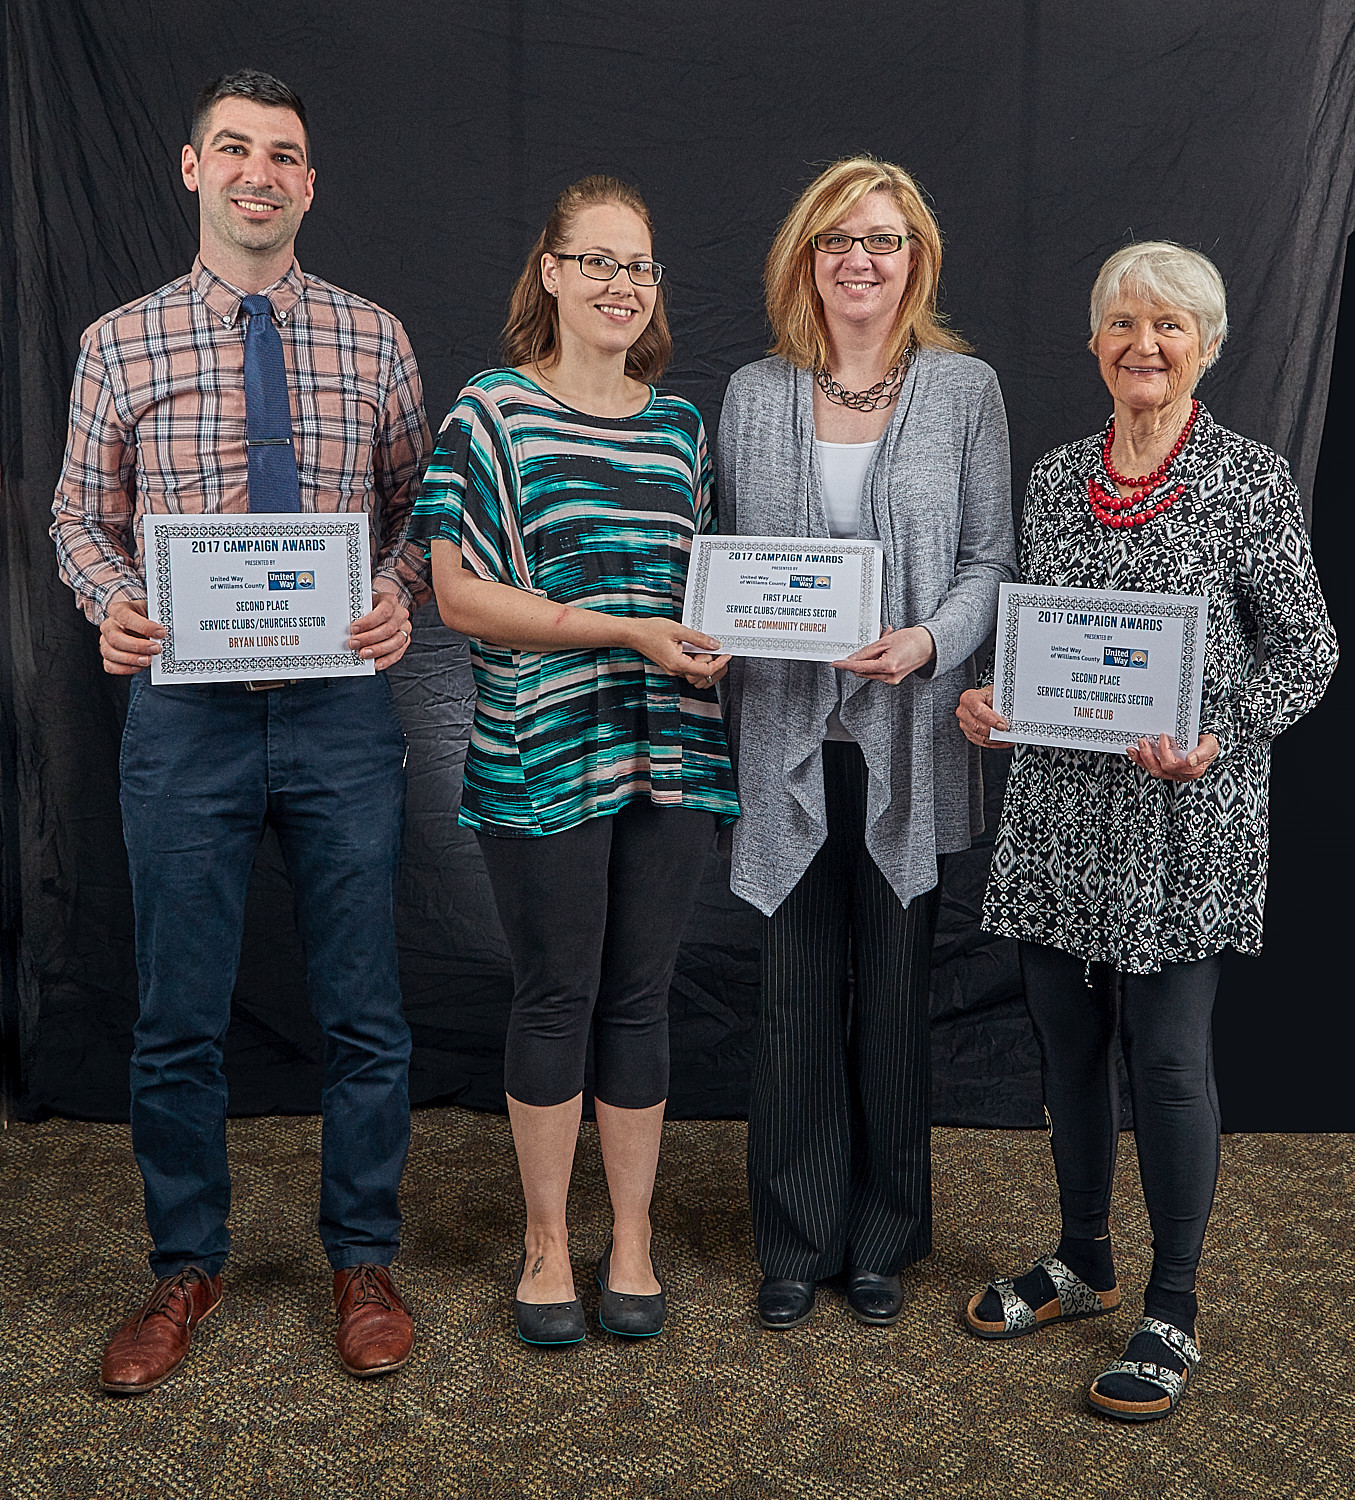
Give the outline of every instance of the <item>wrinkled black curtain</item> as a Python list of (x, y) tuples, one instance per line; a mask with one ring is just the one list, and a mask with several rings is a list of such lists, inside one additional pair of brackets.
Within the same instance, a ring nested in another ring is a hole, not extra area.
[[(316, 201), (298, 242), (303, 265), (392, 309), (408, 327), (421, 363), (434, 427), (466, 377), (491, 362), (508, 288), (558, 189), (586, 171), (609, 170), (639, 183), (656, 214), (677, 351), (669, 382), (716, 424), (727, 374), (765, 349), (760, 264), (776, 224), (820, 162), (863, 149), (904, 163), (929, 189), (947, 240), (943, 306), (1002, 379), (1018, 486), (1040, 452), (1100, 426), (1108, 403), (1084, 348), (1087, 290), (1104, 255), (1131, 237), (1173, 237), (1211, 254), (1227, 279), (1234, 334), (1202, 393), (1219, 419), (1286, 452), (1310, 501), (1318, 462), (1352, 193), (1355, 19), (1346, 0), (1023, 0), (911, 0), (890, 4), (691, 0), (676, 6), (618, 6), (593, 0), (397, 0), (377, 10), (356, 0), (246, 1), (216, 10), (152, 0), (7, 0), (3, 44), (0, 174), (0, 465), (4, 480), (3, 657), (3, 1018), (7, 1085), (22, 1114), (122, 1115), (136, 991), (130, 901), (117, 805), (117, 744), (126, 690), (99, 671), (95, 637), (58, 579), (46, 530), (79, 331), (102, 312), (184, 272), (195, 253), (196, 205), (177, 180), (188, 102), (205, 78), (247, 64), (277, 72), (308, 101), (318, 171)], [(508, 979), (505, 948), (474, 844), (454, 818), (472, 692), (464, 645), (427, 610), (394, 684), (411, 745), (409, 811), (399, 922), (405, 996), (415, 1036), (414, 1097), (497, 1107)], [(976, 931), (987, 854), (982, 847), (949, 863), (933, 997), (938, 1122), (1030, 1125), (1040, 1118), (1037, 1068), (1011, 948)], [(725, 870), (713, 858), (672, 989), (673, 1113), (722, 1116), (743, 1111), (754, 1028), (759, 919), (728, 893)], [(269, 839), (258, 856), (227, 1052), (236, 1111), (314, 1109), (320, 1054), (279, 851)], [(1221, 1002), (1237, 1121), (1313, 1129), (1314, 1115), (1266, 1113), (1277, 1085), (1258, 1063), (1250, 1016), (1264, 1016), (1274, 973), (1234, 964)], [(1340, 880), (1334, 848), (1297, 841), (1288, 854), (1311, 876), (1311, 847)], [(990, 825), (1000, 799), (1002, 762), (990, 766)], [(1328, 815), (1311, 797), (1293, 815), (1312, 824)]]

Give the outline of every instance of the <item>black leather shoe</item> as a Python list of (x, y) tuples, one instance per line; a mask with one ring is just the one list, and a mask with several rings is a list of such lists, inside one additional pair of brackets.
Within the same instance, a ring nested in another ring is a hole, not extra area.
[(606, 1332), (633, 1338), (654, 1337), (662, 1331), (666, 1315), (666, 1297), (662, 1288), (657, 1294), (625, 1294), (609, 1290), (610, 1255), (612, 1247), (610, 1243), (598, 1263), (596, 1275), (601, 1292), (599, 1311), (599, 1323)]
[(764, 1278), (757, 1293), (757, 1310), (762, 1326), (779, 1331), (793, 1328), (807, 1321), (814, 1311), (816, 1286), (814, 1282), (775, 1278)]
[[(583, 1341), (587, 1334), (581, 1299), (576, 1298), (566, 1303), (540, 1304), (523, 1302), (514, 1297), (513, 1310), (519, 1339), (534, 1345), (555, 1346), (572, 1344)], [(525, 1266), (525, 1251), (518, 1263), (514, 1277), (514, 1290), (520, 1282)]]
[(849, 1306), (859, 1321), (870, 1325), (887, 1326), (897, 1322), (903, 1310), (903, 1297), (901, 1279), (898, 1274), (882, 1275), (851, 1267), (846, 1278), (846, 1295)]

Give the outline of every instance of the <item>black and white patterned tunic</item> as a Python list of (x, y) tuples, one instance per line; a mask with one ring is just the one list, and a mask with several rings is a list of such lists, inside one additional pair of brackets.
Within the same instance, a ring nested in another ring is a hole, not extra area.
[(1087, 498), (1089, 477), (1115, 492), (1102, 460), (1105, 432), (1050, 452), (1032, 472), (1021, 528), (1021, 580), (1039, 585), (1208, 595), (1210, 599), (1200, 732), (1215, 734), (1222, 751), (1200, 780), (1179, 785), (1151, 777), (1122, 754), (1027, 746), (1016, 748), (985, 899), (983, 925), (988, 932), (1033, 941), (1132, 973), (1155, 973), (1163, 963), (1200, 960), (1230, 946), (1247, 955), (1260, 951), (1266, 876), (1270, 740), (1319, 701), (1336, 666), (1337, 645), (1311, 558), (1298, 492), (1285, 461), (1263, 445), (1219, 427), (1202, 406), (1193, 431), (1169, 478), (1187, 490), (1167, 511), (1143, 525), (1114, 530), (1095, 520)]

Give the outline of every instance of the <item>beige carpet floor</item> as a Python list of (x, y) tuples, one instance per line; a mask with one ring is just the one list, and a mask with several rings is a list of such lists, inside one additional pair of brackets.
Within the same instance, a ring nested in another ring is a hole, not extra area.
[[(744, 1127), (736, 1123), (676, 1123), (667, 1129), (656, 1207), (657, 1248), (673, 1309), (666, 1336), (637, 1346), (595, 1332), (573, 1351), (531, 1350), (512, 1336), (507, 1292), (521, 1215), (507, 1121), (457, 1110), (418, 1111), (404, 1193), (406, 1240), (398, 1275), (419, 1321), (415, 1356), (401, 1375), (362, 1384), (343, 1375), (333, 1351), (326, 1268), (314, 1234), (320, 1122), (308, 1118), (235, 1121), (229, 1126), (235, 1189), (227, 1296), (177, 1378), (139, 1400), (103, 1397), (95, 1379), (102, 1341), (146, 1286), (140, 1188), (124, 1127), (56, 1121), (12, 1126), (0, 1139), (0, 1494), (8, 1500), (282, 1500), (680, 1497), (685, 1500), (1097, 1497), (1276, 1497), (1335, 1500), (1355, 1494), (1355, 1361), (1352, 1357), (1350, 1257), (1355, 1138), (1343, 1136), (1226, 1137), (1223, 1177), (1201, 1277), (1203, 1364), (1177, 1415), (1165, 1423), (1127, 1429), (1085, 1411), (1084, 1384), (1119, 1353), (1138, 1315), (1148, 1247), (1130, 1135), (1123, 1139), (1114, 1225), (1126, 1305), (1114, 1316), (994, 1347), (966, 1336), (957, 1315), (971, 1289), (1049, 1249), (1057, 1235), (1047, 1144), (1040, 1132), (935, 1131), (936, 1251), (906, 1277), (907, 1310), (895, 1329), (866, 1329), (853, 1321), (838, 1290), (824, 1290), (815, 1319), (785, 1336), (759, 1329), (743, 1170)], [(595, 1132), (584, 1127), (571, 1202), (576, 1274), (591, 1318), (597, 1304), (590, 1268), (606, 1234), (605, 1193)]]

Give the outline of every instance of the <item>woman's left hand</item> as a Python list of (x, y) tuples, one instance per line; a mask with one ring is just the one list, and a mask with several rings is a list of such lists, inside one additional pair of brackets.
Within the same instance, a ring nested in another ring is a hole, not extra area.
[(687, 681), (698, 687), (711, 687), (726, 675), (731, 657), (727, 655), (691, 654), (689, 658), (690, 668), (681, 674)]
[(832, 667), (851, 672), (859, 678), (883, 682), (894, 685), (933, 660), (935, 656), (935, 644), (930, 633), (922, 626), (901, 629), (885, 626), (879, 639), (857, 651), (847, 658), (831, 663)]
[(1127, 748), (1126, 753), (1131, 761), (1153, 777), (1179, 783), (1188, 782), (1201, 778), (1220, 751), (1219, 743), (1211, 733), (1202, 734), (1196, 748), (1184, 756), (1179, 754), (1166, 734), (1160, 735), (1157, 743), (1143, 737)]

